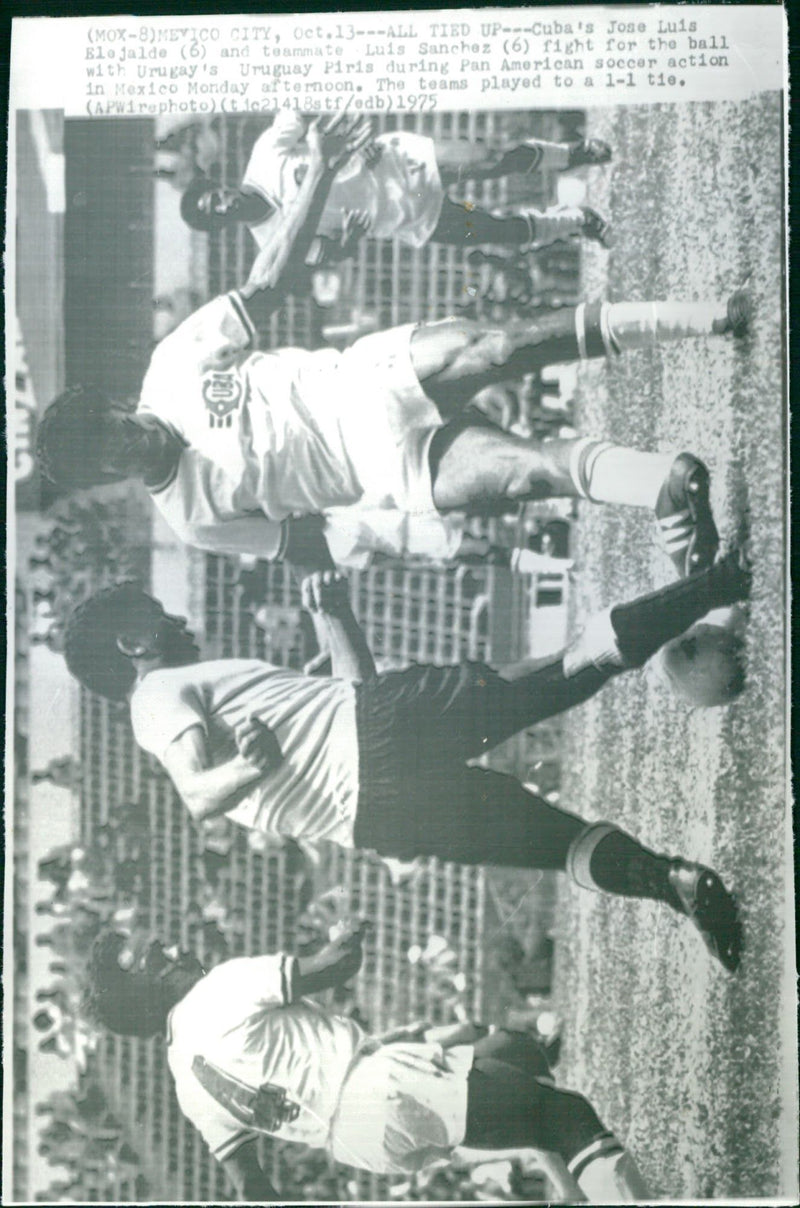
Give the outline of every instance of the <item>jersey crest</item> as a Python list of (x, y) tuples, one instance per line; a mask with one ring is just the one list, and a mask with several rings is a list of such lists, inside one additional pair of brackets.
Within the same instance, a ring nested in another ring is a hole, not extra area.
[(252, 1087), (227, 1073), (197, 1054), (192, 1061), (192, 1071), (204, 1089), (238, 1121), (248, 1127), (275, 1133), (283, 1124), (293, 1122), (299, 1116), (300, 1106), (287, 1097), (285, 1089), (277, 1084), (266, 1082), (257, 1087)]
[(204, 376), (202, 391), (204, 401), (209, 414), (209, 426), (213, 428), (231, 427), (234, 413), (238, 407), (242, 396), (242, 385), (237, 375), (229, 372), (214, 372)]

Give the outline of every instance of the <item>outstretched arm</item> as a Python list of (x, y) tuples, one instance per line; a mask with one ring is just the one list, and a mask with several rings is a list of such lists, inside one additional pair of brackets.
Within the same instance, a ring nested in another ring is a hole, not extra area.
[(253, 322), (263, 321), (281, 302), (291, 283), (293, 269), (303, 270), (330, 188), (337, 173), (370, 136), (368, 119), (347, 117), (342, 113), (331, 119), (318, 119), (309, 127), (307, 138), (309, 149), (309, 166), (296, 198), (270, 225), (268, 240), (257, 256), (247, 282), (238, 292)]
[(233, 1154), (222, 1161), (222, 1165), (234, 1185), (238, 1199), (245, 1201), (267, 1203), (280, 1203), (282, 1198), (266, 1177), (258, 1159), (257, 1142), (253, 1139), (240, 1146)]
[(360, 682), (374, 677), (376, 673), (375, 664), (363, 633), (353, 613), (349, 602), (346, 578), (332, 569), (313, 573), (302, 580), (301, 591), (303, 606), (316, 618), (320, 618), (324, 623), (331, 655), (332, 673), (335, 677)]

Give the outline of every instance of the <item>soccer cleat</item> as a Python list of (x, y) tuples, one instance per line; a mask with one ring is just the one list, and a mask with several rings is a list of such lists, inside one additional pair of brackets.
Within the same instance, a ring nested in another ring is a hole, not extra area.
[(702, 865), (680, 859), (670, 861), (668, 882), (678, 909), (693, 922), (710, 952), (730, 972), (735, 972), (740, 962), (743, 943), (742, 927), (735, 899), (726, 889), (721, 880), (712, 870)]
[(729, 297), (727, 304), (727, 319), (724, 329), (724, 333), (731, 332), (735, 338), (741, 338), (749, 332), (753, 314), (753, 303), (751, 294), (744, 290), (738, 290)]
[(655, 515), (664, 547), (682, 578), (703, 570), (712, 565), (719, 546), (719, 538), (709, 502), (709, 474), (705, 465), (690, 453), (683, 453), (677, 456), (658, 495), (655, 507)]
[(592, 208), (584, 206), (581, 208), (583, 216), (582, 234), (584, 238), (594, 241), (606, 248), (611, 248), (611, 224)]
[(599, 139), (583, 139), (570, 145), (569, 164), (570, 168), (588, 165), (601, 165), (610, 161), (612, 157), (611, 147), (605, 142)]

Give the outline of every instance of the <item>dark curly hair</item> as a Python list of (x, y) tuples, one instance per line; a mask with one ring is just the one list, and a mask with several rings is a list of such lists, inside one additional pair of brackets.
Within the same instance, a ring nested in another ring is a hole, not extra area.
[(220, 183), (205, 175), (198, 175), (191, 182), (182, 195), (180, 205), (181, 216), (185, 223), (193, 229), (199, 231), (208, 232), (219, 226), (220, 222), (214, 215), (206, 213), (199, 209), (198, 203), (201, 197), (211, 189), (220, 188)]
[(130, 617), (132, 607), (152, 599), (142, 589), (138, 582), (127, 581), (96, 593), (74, 610), (67, 622), (64, 633), (64, 654), (68, 668), (78, 681), (91, 691), (114, 701), (124, 701), (135, 680), (136, 673), (131, 661), (118, 650), (117, 643), (119, 624)]
[(108, 931), (98, 936), (91, 951), (87, 968), (87, 984), (82, 1003), (82, 1009), (85, 1016), (116, 1034), (143, 1037), (153, 1036), (164, 1029), (169, 1008), (165, 1001), (163, 990), (157, 979), (145, 973), (123, 971), (118, 964), (119, 953), (127, 942), (126, 937), (118, 932)]
[(88, 384), (71, 386), (60, 394), (49, 406), (41, 419), (37, 434), (37, 457), (41, 471), (54, 485), (67, 489), (91, 487), (102, 481), (100, 462), (102, 442), (99, 438), (99, 426), (112, 404), (108, 396), (96, 387)]

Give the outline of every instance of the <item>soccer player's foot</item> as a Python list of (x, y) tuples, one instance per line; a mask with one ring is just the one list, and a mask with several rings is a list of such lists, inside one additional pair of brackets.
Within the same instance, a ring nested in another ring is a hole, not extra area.
[(709, 473), (704, 464), (691, 454), (683, 453), (677, 456), (661, 488), (655, 507), (655, 516), (663, 545), (682, 578), (708, 568), (713, 562), (719, 546), (719, 537), (711, 509), (709, 495)]
[(612, 157), (611, 147), (605, 142), (599, 139), (583, 139), (570, 145), (569, 158), (569, 168), (587, 165), (601, 165), (610, 161)]
[(731, 549), (714, 564), (713, 574), (714, 590), (714, 607), (726, 607), (747, 600), (750, 596), (752, 585), (752, 570), (751, 551), (748, 543), (743, 543)]
[(680, 859), (670, 861), (668, 879), (674, 906), (693, 922), (710, 952), (730, 972), (735, 972), (740, 962), (743, 943), (742, 926), (736, 902), (715, 872), (705, 866)]
[(719, 334), (731, 334), (737, 338), (742, 338), (749, 332), (754, 310), (752, 296), (747, 290), (741, 289), (736, 291), (728, 298), (726, 318), (715, 321), (715, 328)]
[(583, 214), (582, 234), (584, 238), (598, 243), (605, 248), (611, 248), (612, 236), (610, 223), (592, 208), (584, 206), (580, 208)]

